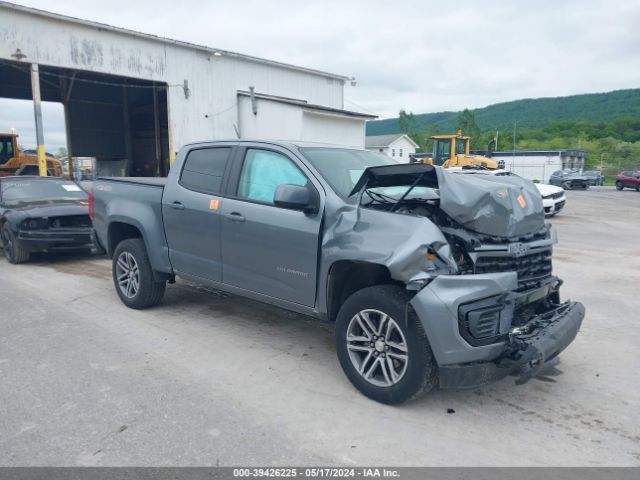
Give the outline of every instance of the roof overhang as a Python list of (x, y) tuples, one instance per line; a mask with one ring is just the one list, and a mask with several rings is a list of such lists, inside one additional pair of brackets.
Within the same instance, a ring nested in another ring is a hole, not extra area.
[(237, 93), (239, 96), (250, 97), (285, 104), (297, 106), (311, 113), (318, 113), (331, 114), (343, 117), (345, 116), (362, 119), (374, 119), (379, 117), (374, 115), (351, 111), (318, 105), (309, 103), (305, 100), (272, 95), (247, 92), (249, 91), (238, 90)]

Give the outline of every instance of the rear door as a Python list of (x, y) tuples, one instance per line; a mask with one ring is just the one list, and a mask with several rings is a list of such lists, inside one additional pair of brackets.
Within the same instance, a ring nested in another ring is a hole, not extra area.
[[(274, 146), (264, 146), (257, 144), (239, 151), (229, 183), (228, 195), (221, 207), (223, 217), (222, 234), (223, 282), (242, 289), (307, 306), (314, 306), (315, 300), (320, 228), (324, 201), (321, 186), (302, 162), (285, 149)], [(320, 199), (320, 213), (312, 214), (276, 207), (273, 203), (275, 191), (279, 184), (308, 185)]]
[(222, 278), (221, 251), (220, 237), (221, 231), (220, 207), (225, 178), (234, 150), (234, 145), (217, 144), (209, 147), (198, 147), (189, 151), (178, 175), (178, 181), (168, 181), (162, 200), (163, 218), (171, 263), (176, 273), (198, 277), (219, 282)]

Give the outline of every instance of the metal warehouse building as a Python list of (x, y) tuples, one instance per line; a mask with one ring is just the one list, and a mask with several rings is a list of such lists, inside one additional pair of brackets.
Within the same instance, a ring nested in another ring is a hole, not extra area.
[[(587, 157), (587, 152), (582, 150), (561, 150), (529, 151), (517, 150), (515, 151), (498, 151), (492, 153), (492, 159), (499, 161), (504, 161), (505, 169), (528, 179), (542, 183), (547, 183), (552, 173), (556, 171), (565, 169), (576, 170), (583, 170), (585, 161)], [(487, 150), (480, 150), (472, 152), (477, 154), (486, 155)]]
[(32, 99), (32, 78), (39, 79), (42, 101), (61, 102), (64, 106), (69, 153), (74, 156), (97, 158), (102, 174), (147, 175), (165, 175), (178, 149), (188, 142), (224, 138), (252, 138), (311, 141), (363, 148), (365, 140), (365, 121), (374, 116), (344, 110), (344, 88), (348, 77), (145, 34), (0, 1), (0, 98)]

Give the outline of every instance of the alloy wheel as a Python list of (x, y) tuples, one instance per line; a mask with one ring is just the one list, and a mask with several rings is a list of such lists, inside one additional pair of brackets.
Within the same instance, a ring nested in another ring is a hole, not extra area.
[(347, 329), (346, 340), (349, 357), (354, 367), (361, 377), (373, 385), (383, 387), (391, 387), (400, 381), (406, 372), (408, 364), (408, 351), (406, 339), (399, 326), (394, 319), (379, 310), (367, 309), (359, 312), (351, 320)]
[(134, 298), (138, 292), (140, 284), (140, 277), (138, 265), (133, 255), (127, 251), (123, 251), (119, 256), (116, 263), (116, 274), (118, 285), (122, 293), (128, 298)]
[(0, 232), (4, 254), (9, 260), (12, 256), (13, 252), (13, 244), (11, 239), (8, 233), (6, 231), (4, 227)]

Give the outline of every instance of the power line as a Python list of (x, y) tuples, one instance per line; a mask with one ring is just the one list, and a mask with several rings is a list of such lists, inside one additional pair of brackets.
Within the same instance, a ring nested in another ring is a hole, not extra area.
[(358, 104), (346, 98), (344, 100), (349, 103), (357, 107), (366, 112), (377, 116), (378, 114), (370, 110), (365, 108)]

